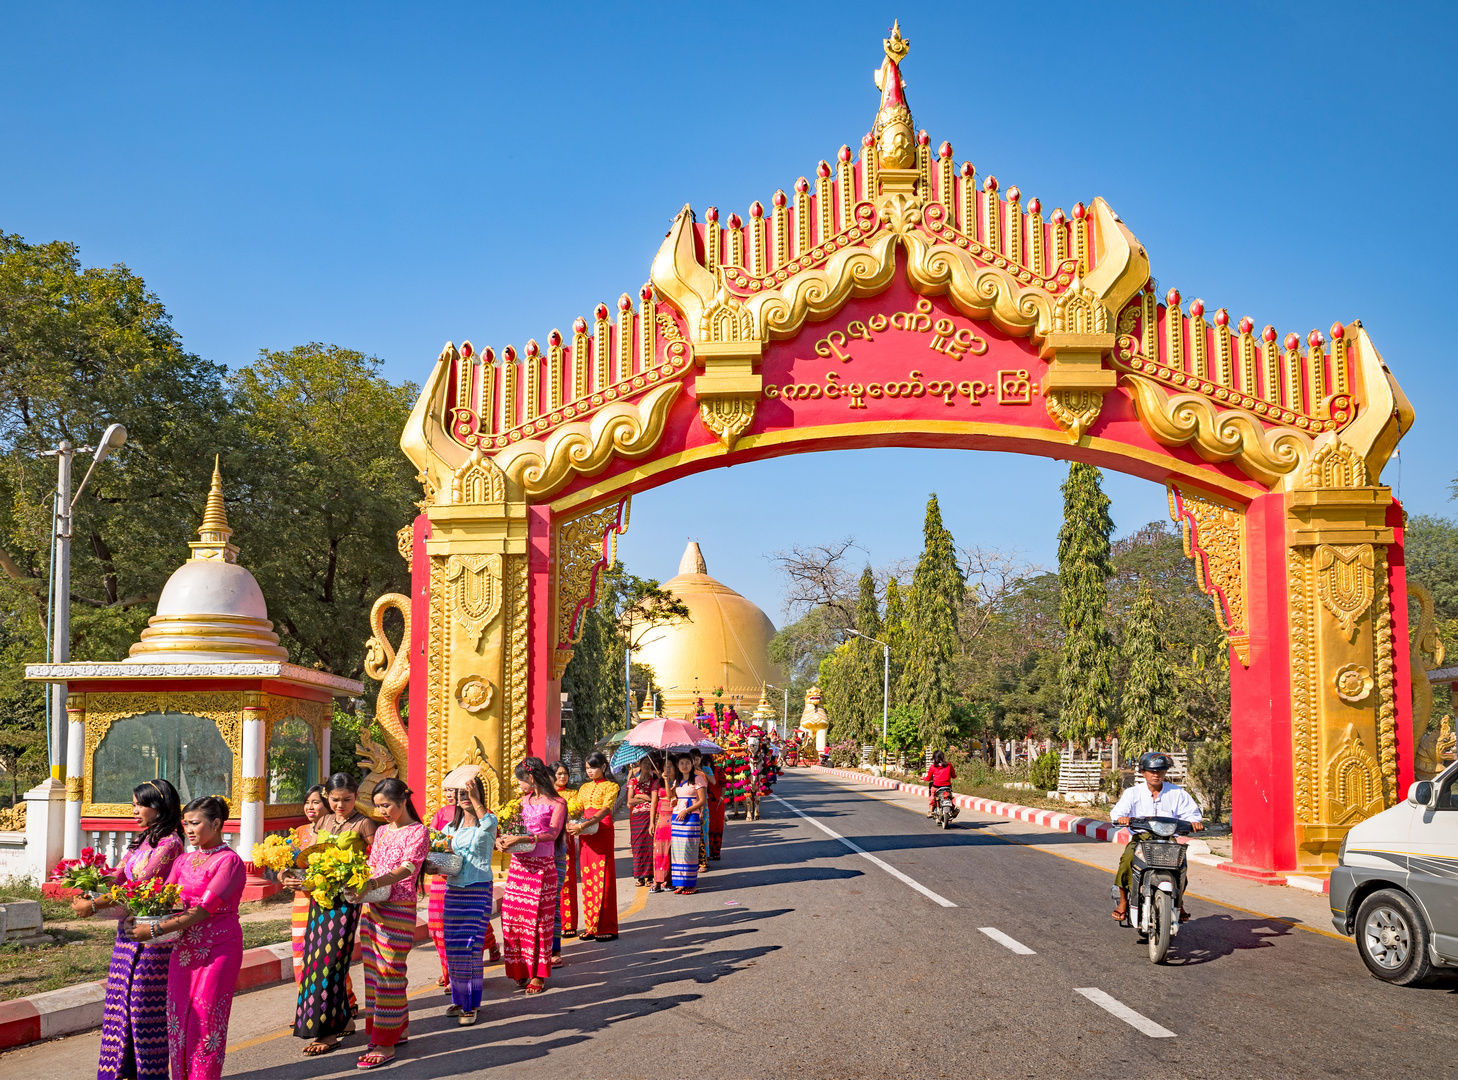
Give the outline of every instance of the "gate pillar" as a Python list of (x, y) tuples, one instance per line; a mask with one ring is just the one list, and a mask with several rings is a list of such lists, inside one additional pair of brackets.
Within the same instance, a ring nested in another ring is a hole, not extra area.
[(1295, 862), (1299, 870), (1324, 876), (1334, 866), (1342, 839), (1352, 825), (1396, 803), (1411, 778), (1412, 744), (1410, 705), (1404, 692), (1408, 650), (1406, 592), (1401, 543), (1401, 512), (1387, 487), (1369, 485), (1363, 456), (1334, 439), (1316, 449), (1299, 485), (1286, 495), (1286, 563)]

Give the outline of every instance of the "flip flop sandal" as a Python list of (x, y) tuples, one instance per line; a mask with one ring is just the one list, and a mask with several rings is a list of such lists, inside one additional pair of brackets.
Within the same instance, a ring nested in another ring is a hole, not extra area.
[(597, 942), (609, 942), (617, 940), (619, 935), (615, 933), (611, 934), (602, 934), (596, 935), (594, 940)]
[(392, 1063), (395, 1059), (394, 1054), (387, 1057), (374, 1052), (369, 1052), (356, 1061), (356, 1068), (364, 1070), (373, 1069)]
[(1123, 910), (1117, 909), (1111, 912), (1111, 916), (1114, 920), (1122, 922), (1126, 919), (1128, 912), (1126, 906)]
[(585, 931), (575, 936), (577, 936), (579, 940), (591, 940), (595, 935), (589, 931)]
[(477, 1022), (478, 1016), (476, 1011), (462, 1012), (458, 1021), (459, 1026), (472, 1026)]
[(526, 987), (524, 993), (529, 996), (542, 993), (546, 989), (545, 985), (535, 985), (529, 983)]
[(330, 1043), (314, 1042), (306, 1045), (303, 1050), (304, 1056), (320, 1056), (334, 1051), (340, 1047), (340, 1039)]
[(447, 1016), (460, 1016), (464, 1013), (461, 1007), (454, 1004), (447, 1008), (445, 1015)]

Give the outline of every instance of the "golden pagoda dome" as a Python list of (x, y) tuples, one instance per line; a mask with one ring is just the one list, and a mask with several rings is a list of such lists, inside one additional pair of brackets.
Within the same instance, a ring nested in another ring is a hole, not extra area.
[[(662, 588), (674, 594), (690, 611), (691, 619), (648, 629), (634, 658), (653, 667), (655, 683), (664, 689), (660, 697), (660, 714), (667, 716), (689, 715), (696, 699), (702, 696), (708, 706), (719, 700), (746, 717), (768, 682), (780, 683), (782, 674), (768, 659), (768, 646), (777, 629), (760, 608), (739, 593), (709, 575), (698, 542), (689, 541), (676, 576), (662, 583)], [(725, 694), (716, 700), (712, 695), (713, 688), (722, 686)]]
[(189, 543), (193, 556), (172, 574), (159, 597), (156, 613), (141, 634), (141, 640), (131, 647), (128, 662), (210, 662), (261, 659), (287, 661), (288, 655), (268, 618), (263, 593), (252, 573), (236, 563), (238, 548), (229, 542), (232, 532), (226, 517), (219, 464), (217, 459), (198, 540)]

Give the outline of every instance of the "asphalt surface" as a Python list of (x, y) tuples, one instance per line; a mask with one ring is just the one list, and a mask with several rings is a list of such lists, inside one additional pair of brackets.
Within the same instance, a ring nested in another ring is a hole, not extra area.
[[(1418, 990), (1391, 987), (1368, 977), (1349, 942), (1267, 915), (1195, 898), (1165, 967), (1151, 965), (1134, 935), (1109, 919), (1109, 870), (1079, 861), (1092, 843), (964, 811), (955, 830), (938, 831), (906, 797), (888, 798), (800, 772), (784, 777), (758, 822), (729, 822), (724, 855), (693, 896), (648, 895), (619, 878), (623, 931), (617, 943), (572, 943), (546, 994), (529, 999), (491, 968), (480, 1024), (464, 1029), (442, 1014), (449, 1000), (434, 986), (435, 958), (429, 944), (411, 954), (411, 1040), (386, 1073), (414, 1080), (447, 1076), (629, 1078), (714, 1077), (1396, 1077), (1450, 1071), (1455, 978)], [(235, 1004), (225, 1076), (294, 1080), (354, 1075), (361, 1035), (326, 1057), (305, 1060), (284, 1029), (293, 1017), (293, 989), (282, 986), (241, 996)], [(0, 1074), (63, 1080), (93, 1076), (99, 1037), (91, 1033), (0, 1056)], [(619, 828), (619, 871), (631, 870)], [(878, 863), (824, 832), (842, 835)]]

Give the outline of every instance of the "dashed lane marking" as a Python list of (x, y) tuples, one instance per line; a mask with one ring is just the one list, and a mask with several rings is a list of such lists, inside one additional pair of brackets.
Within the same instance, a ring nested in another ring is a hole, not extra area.
[(1175, 1038), (1176, 1034), (1125, 1005), (1103, 991), (1096, 988), (1078, 988), (1074, 991), (1151, 1038)]
[(954, 909), (957, 905), (908, 876), (828, 827), (815, 818), (803, 812), (786, 800), (776, 795), (770, 796), (785, 806), (798, 816), (813, 825), (857, 854), (867, 859), (888, 873), (941, 906)]
[(990, 927), (979, 927), (980, 932), (1007, 948), (1015, 954), (1020, 955), (1036, 955), (1036, 952), (996, 928)]

